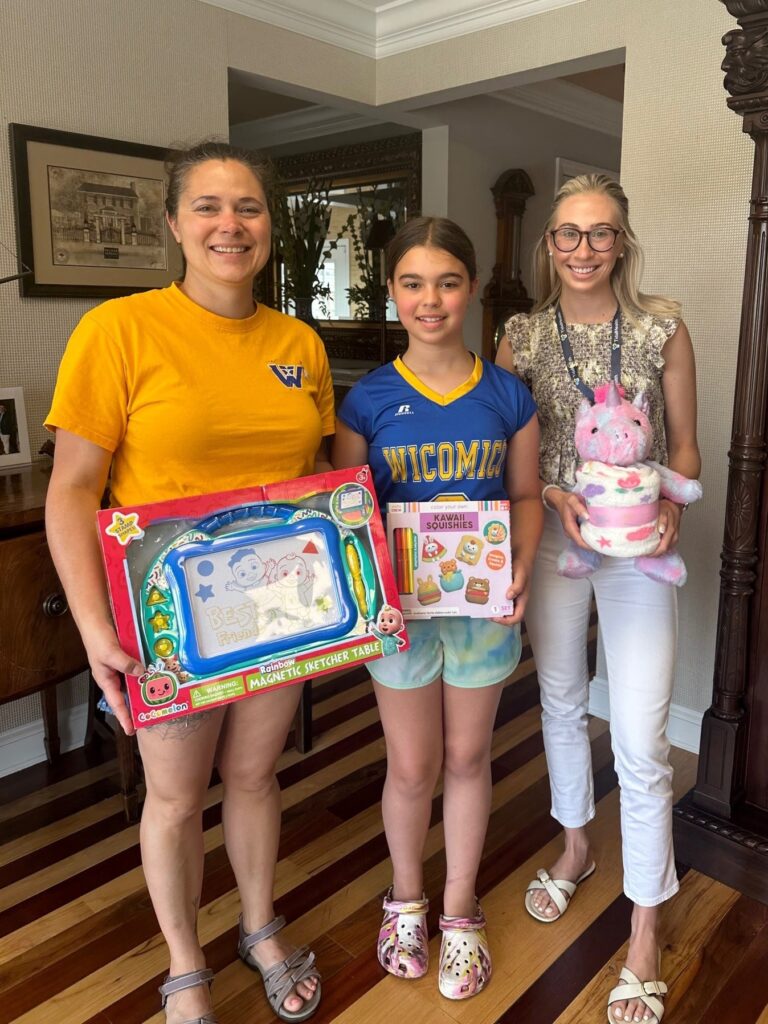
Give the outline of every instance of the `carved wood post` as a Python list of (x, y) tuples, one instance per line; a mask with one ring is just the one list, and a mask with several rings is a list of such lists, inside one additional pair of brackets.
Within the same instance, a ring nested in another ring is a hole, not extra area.
[(751, 136), (756, 146), (750, 206), (750, 228), (747, 249), (729, 471), (712, 707), (704, 715), (698, 780), (693, 795), (694, 805), (728, 819), (743, 789), (745, 713), (743, 700), (747, 679), (748, 636), (751, 602), (755, 590), (760, 502), (766, 459), (766, 409), (768, 398), (768, 0), (721, 0), (742, 26), (727, 33), (722, 39), (727, 51), (723, 64), (729, 107), (743, 117), (743, 130)]
[(484, 308), (483, 321), (483, 355), (489, 359), (494, 360), (497, 334), (505, 319), (517, 312), (528, 312), (532, 305), (522, 282), (520, 260), (522, 220), (528, 198), (536, 192), (528, 174), (522, 168), (505, 171), (492, 188), (497, 219), (496, 262), (493, 269), (491, 279), (483, 291), (482, 304)]

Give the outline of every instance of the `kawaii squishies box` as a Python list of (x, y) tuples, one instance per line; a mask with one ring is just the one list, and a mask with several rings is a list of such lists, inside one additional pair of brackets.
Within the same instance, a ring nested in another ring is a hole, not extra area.
[(367, 466), (231, 492), (185, 498), (98, 512), (98, 526), (116, 627), (121, 646), (147, 666), (145, 675), (126, 677), (131, 716), (137, 728), (169, 720), (405, 649), (408, 645), (370, 472)]
[(468, 501), (441, 500), (427, 503), (389, 503), (387, 507), (387, 533), (401, 605), (406, 619), (423, 619), (441, 616), (465, 616), (480, 618), (512, 614), (514, 603), (506, 598), (506, 591), (511, 581), (511, 558), (509, 528), (509, 502), (505, 500)]

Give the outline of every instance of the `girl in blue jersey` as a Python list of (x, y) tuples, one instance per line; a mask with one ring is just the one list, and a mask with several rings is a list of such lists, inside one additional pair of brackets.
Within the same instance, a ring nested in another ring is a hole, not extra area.
[(427, 902), (423, 889), (423, 857), (436, 781), (443, 770), (443, 812), (447, 863), (438, 988), (448, 998), (464, 1000), (487, 986), (492, 971), (483, 915), (474, 890), (492, 801), (490, 751), (495, 716), (504, 680), (514, 671), (520, 656), (519, 622), (525, 609), (528, 580), (542, 528), (538, 478), (538, 426), (533, 399), (518, 379), (467, 350), (463, 337), (464, 317), (478, 287), (475, 252), (464, 231), (448, 219), (423, 217), (407, 222), (387, 249), (387, 285), (409, 338), (406, 353), (363, 378), (349, 393), (340, 410), (333, 459), (336, 468), (370, 463), (382, 508), (390, 501), (430, 501), (447, 494), (472, 500), (510, 498), (514, 615), (496, 619), (438, 618), (408, 623), (411, 650), (369, 664), (386, 738), (388, 764), (382, 804), (385, 829), (393, 866), (393, 884), (386, 897), (377, 953), (382, 966), (396, 977), (415, 978), (427, 973)]

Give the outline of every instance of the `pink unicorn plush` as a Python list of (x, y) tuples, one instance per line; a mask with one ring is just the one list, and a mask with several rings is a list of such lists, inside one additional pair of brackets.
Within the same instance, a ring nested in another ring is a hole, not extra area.
[(646, 458), (651, 448), (652, 430), (648, 417), (649, 405), (643, 392), (639, 393), (631, 404), (623, 396), (623, 390), (613, 382), (595, 389), (595, 405), (583, 400), (576, 415), (575, 444), (583, 464), (577, 469), (575, 490), (587, 506), (589, 518), (581, 523), (581, 537), (594, 550), (586, 551), (571, 542), (559, 557), (557, 571), (561, 575), (576, 579), (588, 576), (600, 566), (602, 556), (634, 557), (637, 570), (659, 582), (682, 586), (687, 578), (685, 564), (676, 550), (657, 557), (647, 557), (661, 542), (658, 527), (659, 495), (679, 503), (690, 503), (702, 497), (702, 485)]

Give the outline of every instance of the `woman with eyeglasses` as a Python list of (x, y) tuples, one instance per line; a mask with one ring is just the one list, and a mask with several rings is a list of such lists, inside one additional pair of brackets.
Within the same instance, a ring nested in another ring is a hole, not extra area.
[[(639, 292), (643, 255), (628, 220), (628, 201), (620, 186), (603, 174), (574, 177), (561, 187), (535, 254), (536, 303), (532, 314), (509, 319), (496, 362), (520, 375), (530, 387), (539, 408), (541, 497), (547, 512), (525, 617), (541, 686), (542, 724), (552, 792), (552, 814), (564, 827), (563, 853), (531, 883), (525, 897), (526, 910), (538, 921), (551, 924), (564, 915), (577, 886), (595, 870), (586, 829), (595, 812), (587, 716), (589, 689), (587, 634), (592, 594), (596, 598), (609, 682), (612, 744), (620, 786), (624, 892), (634, 904), (626, 965), (608, 1003), (608, 1020), (661, 1023), (666, 987), (660, 980), (659, 906), (678, 890), (672, 847), (672, 776), (666, 732), (674, 675), (677, 622), (676, 589), (640, 574), (630, 558), (607, 558), (588, 580), (559, 577), (554, 566), (568, 538), (583, 548), (578, 519), (587, 515), (583, 502), (573, 491), (578, 458), (574, 441), (576, 409), (598, 384), (618, 378), (630, 400), (642, 390), (650, 401), (654, 441), (650, 457), (693, 479), (700, 473), (700, 458), (696, 435), (696, 392), (693, 348), (676, 301)], [(660, 555), (677, 543), (684, 507), (661, 499), (658, 524), (663, 537), (654, 555)]]

